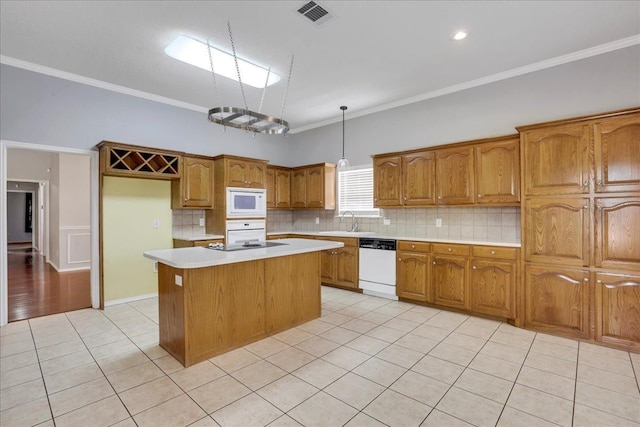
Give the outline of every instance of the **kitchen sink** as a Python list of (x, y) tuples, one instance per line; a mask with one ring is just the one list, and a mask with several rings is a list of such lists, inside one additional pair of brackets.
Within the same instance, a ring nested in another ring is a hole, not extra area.
[(362, 231), (355, 232), (340, 230), (337, 230), (333, 231), (322, 231), (318, 232), (318, 234), (323, 235), (344, 236), (363, 236), (372, 235), (376, 234), (374, 232), (370, 232)]

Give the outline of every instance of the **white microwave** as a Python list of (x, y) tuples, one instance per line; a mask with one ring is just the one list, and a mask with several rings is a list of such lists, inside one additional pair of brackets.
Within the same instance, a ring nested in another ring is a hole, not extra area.
[(226, 187), (226, 210), (227, 218), (266, 218), (266, 189), (258, 189), (231, 187)]

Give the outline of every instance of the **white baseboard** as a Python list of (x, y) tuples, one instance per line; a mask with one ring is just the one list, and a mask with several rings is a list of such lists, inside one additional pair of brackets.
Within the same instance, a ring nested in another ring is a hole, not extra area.
[(115, 300), (107, 301), (105, 301), (104, 306), (107, 307), (122, 304), (133, 302), (145, 299), (156, 297), (158, 296), (158, 293), (149, 293), (151, 294), (146, 294), (132, 297)]
[(86, 270), (90, 270), (92, 268), (89, 266), (73, 268), (62, 269), (50, 260), (46, 261), (59, 273), (69, 272)]

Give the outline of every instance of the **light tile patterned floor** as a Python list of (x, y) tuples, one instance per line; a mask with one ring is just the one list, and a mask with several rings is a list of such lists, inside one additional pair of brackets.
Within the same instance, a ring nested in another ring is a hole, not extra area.
[(87, 309), (14, 323), (1, 328), (0, 426), (15, 426), (159, 426), (385, 426), (640, 426), (640, 355), (519, 329), (499, 322), (323, 287), (323, 314), (322, 318), (185, 369), (158, 346), (158, 307), (156, 298), (110, 307), (103, 311)]

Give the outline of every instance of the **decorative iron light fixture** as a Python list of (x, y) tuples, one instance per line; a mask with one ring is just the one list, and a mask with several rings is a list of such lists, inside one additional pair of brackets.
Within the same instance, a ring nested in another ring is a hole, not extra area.
[(342, 156), (338, 162), (337, 167), (339, 169), (345, 169), (349, 168), (349, 162), (347, 158), (345, 156), (345, 110), (347, 110), (347, 106), (339, 106), (342, 111)]
[[(286, 101), (288, 93), (294, 60), (294, 56), (292, 54), (289, 70), (281, 111), (280, 118), (270, 116), (261, 113), (262, 106), (267, 86), (269, 81), (270, 69), (268, 70), (258, 112), (252, 111), (248, 108), (235, 47), (233, 40), (230, 22), (227, 22), (229, 35), (232, 48), (236, 71), (244, 104), (244, 108), (232, 107), (216, 107), (209, 109), (208, 118), (211, 122), (225, 126), (225, 131), (227, 126), (261, 134), (286, 134), (290, 129), (288, 123), (283, 118)], [(209, 60), (213, 77), (214, 87), (217, 97), (218, 93), (213, 60), (211, 53), (211, 47), (207, 39), (207, 44), (209, 55)]]

